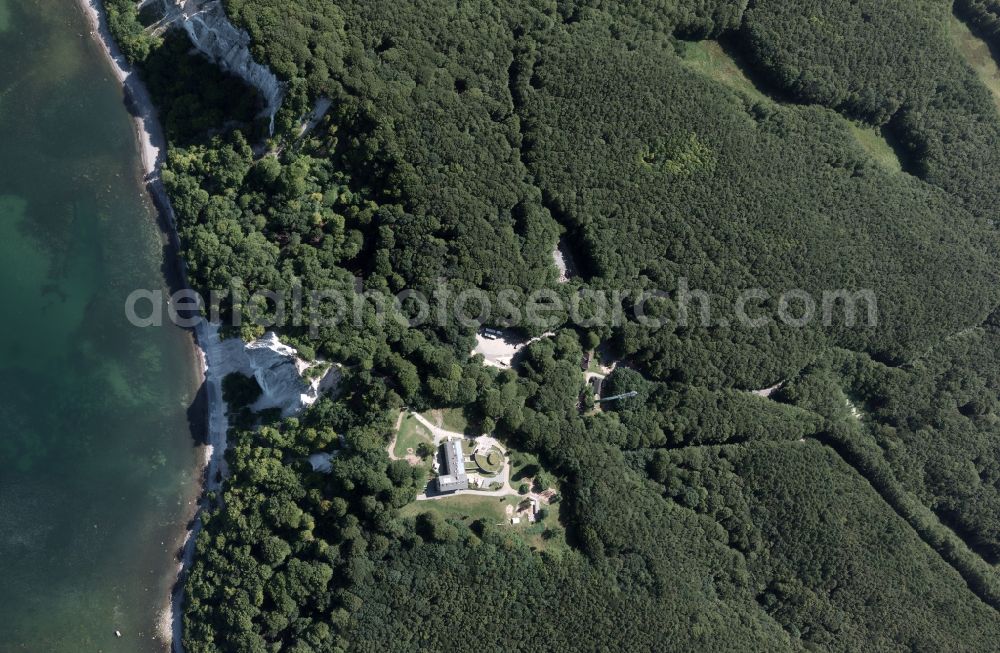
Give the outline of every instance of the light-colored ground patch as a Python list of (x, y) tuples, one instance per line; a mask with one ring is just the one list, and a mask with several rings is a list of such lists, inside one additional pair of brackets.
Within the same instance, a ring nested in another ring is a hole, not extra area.
[(427, 411), (421, 415), (425, 419), (435, 426), (444, 430), (456, 433), (460, 435), (465, 433), (469, 425), (464, 413), (459, 409), (447, 408), (445, 409), (435, 409)]
[(709, 40), (694, 42), (683, 42), (682, 60), (688, 67), (709, 77), (729, 87), (753, 101), (768, 102), (773, 102), (766, 94), (756, 87), (740, 66), (723, 48), (717, 41)]
[(551, 331), (530, 340), (525, 340), (509, 332), (503, 332), (502, 336), (495, 338), (488, 337), (481, 332), (476, 335), (477, 344), (471, 355), (481, 354), (484, 358), (484, 364), (504, 369), (511, 367), (512, 361), (519, 351), (525, 347), (537, 341), (555, 335)]
[(863, 419), (863, 415), (860, 409), (848, 398), (847, 400), (847, 405), (850, 413), (853, 418), (859, 421)]
[(568, 267), (565, 256), (558, 246), (553, 251), (553, 260), (558, 272), (558, 283), (567, 283), (569, 280)]
[(900, 159), (882, 130), (878, 128), (853, 122), (849, 122), (851, 132), (860, 145), (881, 165), (886, 169), (892, 172), (901, 172), (903, 168)]
[(782, 388), (784, 384), (784, 381), (782, 381), (770, 387), (758, 390), (753, 391), (753, 395), (754, 394), (763, 398), (769, 398), (776, 392)]
[(949, 21), (949, 33), (954, 44), (965, 61), (975, 72), (982, 82), (990, 91), (996, 106), (1000, 111), (1000, 68), (997, 64), (988, 45), (971, 31), (966, 24), (953, 15)]
[(484, 364), (500, 368), (509, 368), (515, 355), (524, 345), (523, 341), (518, 340), (511, 336), (499, 338), (489, 338), (481, 334), (477, 334), (477, 343), (472, 355), (480, 354), (484, 356)]
[(578, 274), (576, 263), (568, 242), (565, 238), (561, 238), (557, 243), (552, 254), (554, 263), (558, 272), (558, 277), (557, 279), (559, 283), (566, 283)]
[(316, 102), (312, 111), (307, 115), (305, 120), (300, 127), (299, 137), (304, 136), (313, 130), (319, 124), (329, 111), (333, 103), (331, 99), (327, 98), (319, 98)]
[(500, 524), (508, 522), (508, 508), (512, 514), (519, 498), (512, 496), (497, 497), (487, 496), (459, 495), (449, 497), (445, 500), (433, 501), (423, 501), (411, 503), (401, 509), (399, 513), (401, 517), (412, 517), (425, 512), (436, 512), (447, 518), (460, 519), (469, 523), (481, 519), (488, 519), (495, 523)]

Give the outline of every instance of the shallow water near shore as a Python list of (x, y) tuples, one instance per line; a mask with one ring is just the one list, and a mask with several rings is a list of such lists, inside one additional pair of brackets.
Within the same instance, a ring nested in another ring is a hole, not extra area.
[(124, 299), (135, 288), (165, 289), (163, 240), (152, 207), (140, 183), (132, 122), (124, 107), (121, 92), (75, 3), (64, 0), (0, 0), (0, 196), (0, 295), (4, 303), (0, 331), (0, 651), (162, 651), (156, 628), (176, 572), (175, 555), (196, 487), (197, 452), (190, 431), (197, 380), (190, 335), (176, 328), (137, 329), (125, 320)]

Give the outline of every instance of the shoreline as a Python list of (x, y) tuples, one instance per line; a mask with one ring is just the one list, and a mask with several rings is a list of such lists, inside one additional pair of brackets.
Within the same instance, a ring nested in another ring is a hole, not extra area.
[[(175, 539), (181, 554), (176, 566), (176, 575), (157, 624), (157, 635), (172, 653), (183, 653), (182, 626), (184, 583), (194, 557), (194, 545), (202, 524), (202, 510), (213, 505), (208, 495), (219, 490), (228, 472), (224, 458), (227, 442), (228, 422), (221, 389), (221, 379), (216, 371), (223, 366), (225, 357), (217, 327), (204, 320), (190, 331), (193, 337), (192, 348), (197, 362), (196, 369), (201, 385), (199, 392), (204, 392), (204, 456), (197, 474), (202, 479), (190, 492), (197, 499), (190, 514), (186, 516), (184, 529)], [(121, 53), (108, 28), (107, 17), (101, 0), (76, 0), (93, 38), (123, 90), (126, 109), (132, 118), (134, 135), (142, 169), (142, 181), (156, 210), (161, 231), (168, 238), (167, 251), (173, 253), (173, 260), (166, 262), (170, 271), (166, 280), (169, 285), (181, 289), (189, 288), (185, 265), (180, 255), (180, 243), (174, 211), (159, 174), (166, 157), (166, 138), (159, 120), (157, 110), (145, 85)]]

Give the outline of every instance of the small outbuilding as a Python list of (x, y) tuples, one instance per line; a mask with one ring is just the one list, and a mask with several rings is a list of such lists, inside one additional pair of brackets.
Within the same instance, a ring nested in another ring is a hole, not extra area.
[(604, 378), (597, 376), (592, 376), (589, 381), (592, 392), (595, 397), (600, 397), (602, 393)]

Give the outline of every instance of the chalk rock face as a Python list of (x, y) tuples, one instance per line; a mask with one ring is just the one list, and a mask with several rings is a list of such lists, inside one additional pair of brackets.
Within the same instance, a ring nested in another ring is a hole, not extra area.
[(221, 383), (221, 379), (233, 372), (254, 377), (262, 390), (262, 395), (251, 408), (256, 411), (280, 407), (283, 417), (293, 416), (317, 401), (322, 394), (335, 391), (342, 376), (339, 366), (320, 362), (316, 364), (326, 367), (324, 374), (305, 377), (304, 373), (311, 365), (298, 357), (295, 349), (281, 342), (275, 333), (269, 332), (263, 337), (248, 344), (237, 338), (219, 339), (217, 327), (209, 326), (201, 339), (210, 345), (207, 354), (208, 372)]
[(288, 416), (315, 402), (318, 397), (317, 389), (301, 376), (305, 365), (298, 359), (296, 350), (280, 341), (275, 333), (269, 332), (262, 338), (246, 345), (245, 351), (249, 361), (250, 371), (262, 389), (263, 394), (256, 407), (260, 408), (281, 407), (284, 416)]
[(236, 28), (229, 20), (219, 0), (168, 0), (180, 8), (182, 17), (181, 24), (196, 48), (225, 71), (237, 76), (258, 90), (267, 104), (262, 114), (270, 117), (272, 132), (274, 117), (282, 103), (284, 87), (270, 70), (253, 59), (249, 49), (251, 39), (247, 33)]

